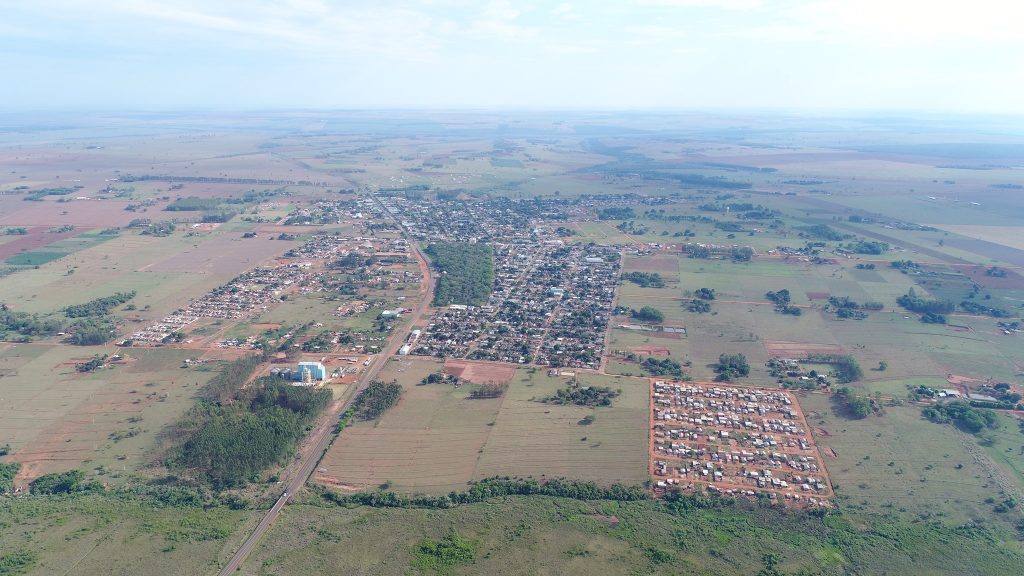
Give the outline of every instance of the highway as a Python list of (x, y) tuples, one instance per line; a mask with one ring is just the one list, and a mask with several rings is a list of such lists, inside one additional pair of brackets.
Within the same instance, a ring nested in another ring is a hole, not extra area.
[(356, 392), (345, 401), (337, 412), (328, 416), (332, 425), (316, 427), (310, 440), (311, 448), (306, 451), (296, 472), (285, 485), (284, 491), (275, 503), (268, 511), (252, 533), (238, 549), (230, 560), (219, 572), (220, 576), (234, 574), (239, 568), (277, 518), (284, 507), (294, 494), (303, 487), (315, 469), (334, 438), (336, 426), (333, 425), (349, 408), (358, 396), (376, 377), (379, 372), (396, 353), (403, 343), (412, 326), (428, 308), (433, 296), (433, 281), (429, 266), (418, 246), (411, 244), (423, 275), (420, 292), (420, 298), (415, 310), (410, 313), (406, 322), (397, 327), (383, 350), (376, 356), (361, 376)]

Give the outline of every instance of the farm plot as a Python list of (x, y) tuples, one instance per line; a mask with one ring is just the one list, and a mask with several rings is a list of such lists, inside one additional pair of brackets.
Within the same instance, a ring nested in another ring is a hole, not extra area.
[[(546, 376), (536, 369), (518, 369), (503, 399), (470, 399), (467, 385), (457, 388), (447, 384), (415, 385), (426, 375), (443, 369), (439, 362), (417, 359), (391, 362), (379, 379), (396, 379), (405, 387), (401, 401), (377, 422), (360, 422), (348, 427), (327, 453), (316, 481), (345, 490), (366, 490), (389, 482), (393, 488), (413, 492), (442, 493), (465, 488), (469, 481), (497, 475), (576, 478), (609, 483), (615, 482), (638, 483), (646, 479), (647, 452), (644, 414), (647, 404), (645, 380), (583, 374), (578, 377), (582, 383), (622, 388), (623, 393), (609, 409), (547, 404), (538, 401), (566, 385), (567, 378)], [(508, 374), (509, 367), (497, 364), (495, 370), (487, 370), (486, 363), (458, 363), (448, 367), (463, 372), (463, 377), (493, 380)], [(582, 423), (587, 416), (595, 416), (589, 425)]]
[[(596, 481), (603, 484), (618, 482), (637, 484), (647, 479), (647, 439), (645, 414), (648, 406), (647, 379), (583, 374), (577, 376), (581, 385), (604, 386), (623, 391), (611, 407), (590, 408), (581, 406), (548, 404), (537, 401), (553, 395), (569, 381), (565, 376), (553, 377), (535, 369), (519, 369), (503, 401), (500, 413), (484, 446), (474, 477), (478, 479), (494, 476), (564, 477)], [(587, 424), (587, 416), (594, 419)]]
[(197, 296), (230, 277), (230, 274), (195, 275), (184, 273), (159, 273), (137, 271), (148, 263), (184, 249), (190, 240), (176, 237), (160, 238), (130, 234), (124, 234), (35, 269), (29, 269), (0, 279), (0, 290), (4, 295), (4, 301), (18, 310), (29, 312), (48, 312), (68, 303), (82, 302), (122, 291), (135, 290), (139, 293), (134, 302), (141, 312), (149, 304), (153, 309), (166, 304), (171, 311), (192, 296)]
[(458, 389), (448, 384), (417, 385), (426, 375), (442, 370), (440, 362), (417, 360), (391, 362), (378, 378), (385, 381), (396, 379), (404, 388), (401, 400), (377, 422), (358, 422), (349, 426), (327, 452), (315, 480), (341, 489), (366, 490), (387, 483), (397, 489), (415, 492), (444, 493), (465, 488), (467, 482), (473, 478), (479, 456), (501, 406), (502, 399), (468, 399), (469, 391), (464, 387)]
[(224, 232), (169, 257), (155, 262), (142, 268), (142, 270), (156, 272), (223, 273), (236, 274), (250, 269), (299, 245), (299, 241), (283, 241), (260, 238), (244, 239)]
[(23, 464), (19, 479), (27, 481), (42, 474), (78, 468), (87, 461), (93, 466), (114, 473), (144, 466), (156, 444), (156, 435), (186, 410), (195, 391), (214, 374), (208, 371), (184, 370), (180, 367), (190, 352), (181, 350), (131, 350), (121, 361), (92, 373), (78, 373), (74, 364), (88, 360), (95, 354), (112, 354), (117, 351), (109, 348), (32, 345), (3, 345), (0, 365), (5, 369), (0, 381), (0, 436), (12, 444), (13, 452), (9, 459)]

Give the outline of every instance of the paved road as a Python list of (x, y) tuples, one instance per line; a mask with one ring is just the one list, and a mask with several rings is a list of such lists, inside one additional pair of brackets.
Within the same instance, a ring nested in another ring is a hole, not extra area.
[[(295, 493), (302, 488), (315, 469), (334, 437), (335, 426), (324, 426), (317, 429), (311, 439), (311, 447), (302, 459), (297, 471), (287, 483), (285, 490), (254, 530), (219, 573), (221, 576), (225, 576), (235, 573), (279, 515), (284, 506)], [(373, 360), (367, 370), (363, 372), (357, 389), (332, 417), (337, 418), (349, 408), (361, 391), (365, 389), (402, 345), (411, 327), (427, 309), (433, 297), (433, 281), (425, 258), (417, 246), (413, 245), (412, 248), (424, 274), (420, 294), (420, 301), (405, 323), (395, 331), (385, 347)]]

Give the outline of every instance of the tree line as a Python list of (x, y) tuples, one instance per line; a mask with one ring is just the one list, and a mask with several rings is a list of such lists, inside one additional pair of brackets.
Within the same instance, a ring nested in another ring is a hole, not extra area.
[(430, 508), (447, 509), (463, 504), (482, 502), (492, 498), (517, 495), (532, 495), (551, 496), (582, 500), (640, 501), (650, 499), (648, 492), (642, 486), (628, 486), (616, 483), (608, 487), (603, 487), (591, 481), (560, 479), (539, 480), (508, 477), (492, 477), (475, 482), (468, 490), (461, 492), (453, 491), (446, 495), (406, 495), (388, 491), (380, 491), (343, 495), (328, 490), (323, 493), (324, 499), (339, 505), (358, 505), (386, 508)]

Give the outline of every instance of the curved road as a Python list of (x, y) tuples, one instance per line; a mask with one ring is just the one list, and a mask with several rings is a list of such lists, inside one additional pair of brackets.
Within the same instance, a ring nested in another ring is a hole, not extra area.
[[(279, 515), (281, 511), (296, 491), (302, 488), (311, 475), (334, 438), (336, 426), (323, 426), (317, 428), (310, 440), (311, 447), (302, 458), (299, 467), (276, 502), (268, 511), (252, 533), (239, 548), (228, 563), (219, 572), (219, 576), (226, 576), (235, 573)], [(400, 328), (395, 330), (384, 349), (375, 357), (368, 368), (362, 375), (357, 389), (332, 417), (338, 418), (345, 413), (360, 393), (373, 380), (389, 359), (395, 355), (403, 343), (411, 327), (427, 309), (433, 297), (433, 281), (429, 266), (417, 245), (410, 243), (423, 275), (420, 293), (420, 300), (415, 310), (410, 313), (409, 318)]]

